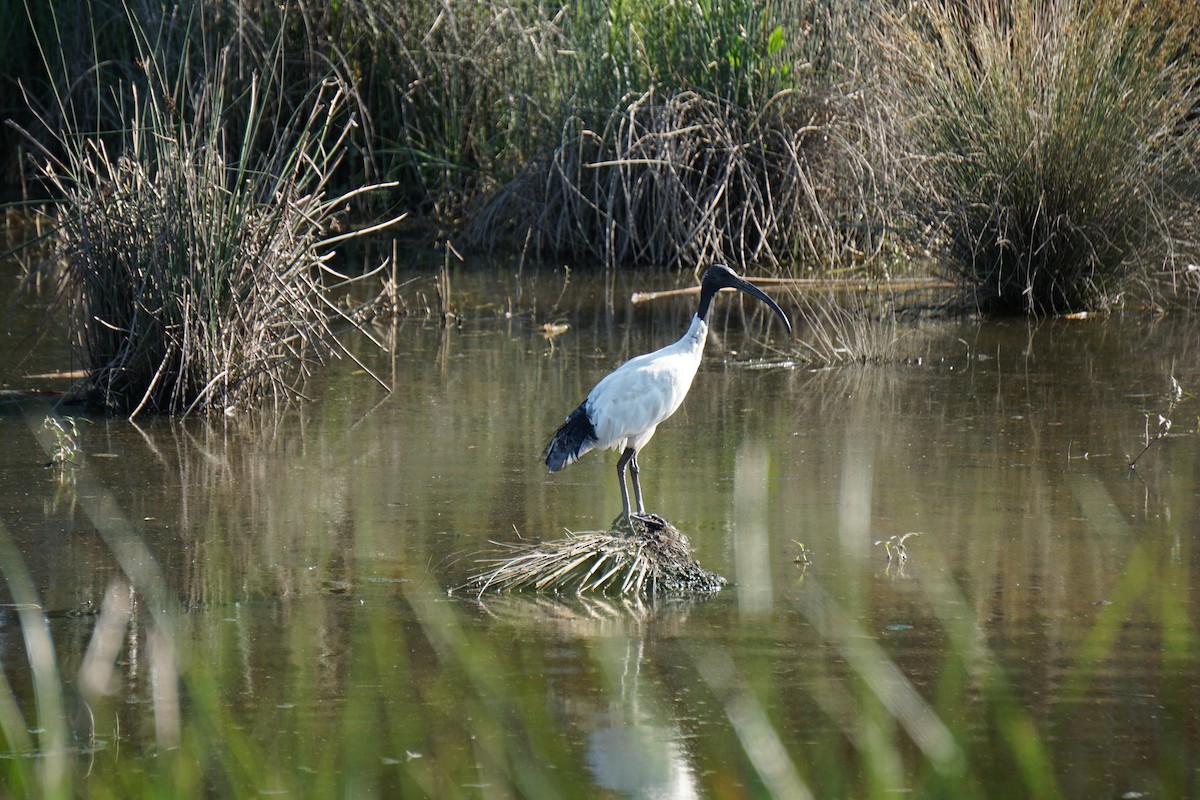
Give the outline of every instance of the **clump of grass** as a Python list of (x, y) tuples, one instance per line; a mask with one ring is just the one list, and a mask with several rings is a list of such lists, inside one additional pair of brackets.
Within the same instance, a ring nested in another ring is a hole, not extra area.
[(997, 312), (1058, 313), (1112, 303), (1137, 263), (1148, 274), (1181, 255), (1176, 248), (1194, 228), (1194, 155), (1200, 142), (1200, 121), (1193, 112), (1200, 71), (1189, 49), (1187, 20), (1168, 16), (1169, 9), (1117, 2), (1087, 3), (1076, 0), (968, 0), (962, 3), (919, 2), (900, 15), (887, 10), (871, 41), (880, 54), (883, 70), (878, 102), (899, 125), (897, 149), (913, 170), (904, 176), (904, 203), (921, 225), (932, 224), (981, 309)]
[(533, 545), (513, 545), (513, 555), (488, 561), (490, 568), (472, 577), (460, 588), (475, 592), (532, 590), (540, 592), (610, 592), (642, 596), (665, 594), (710, 594), (720, 590), (726, 582), (724, 578), (704, 569), (692, 559), (690, 543), (685, 535), (668, 522), (653, 519), (646, 522), (636, 519), (631, 524), (620, 518), (611, 530), (574, 533), (564, 539)]
[(62, 417), (48, 416), (43, 420), (42, 429), (54, 436), (54, 443), (49, 451), (51, 459), (47, 466), (54, 468), (62, 475), (69, 468), (75, 465), (81, 452), (81, 448), (79, 444), (79, 433), (75, 418), (68, 416)]
[(146, 409), (176, 414), (241, 408), (268, 398), (278, 403), (296, 395), (311, 365), (336, 348), (329, 320), (339, 312), (326, 296), (330, 286), (344, 281), (327, 267), (339, 214), (352, 195), (327, 196), (327, 182), (342, 156), (355, 123), (347, 113), (345, 86), (332, 78), (314, 88), (303, 110), (287, 120), (269, 120), (273, 94), (280, 90), (271, 76), (254, 75), (245, 96), (228, 97), (228, 50), (195, 77), (183, 70), (174, 78), (132, 20), (140, 43), (144, 80), (113, 89), (111, 99), (123, 113), (119, 133), (103, 138), (72, 128), (59, 135), (60, 156), (45, 148), (39, 167), (58, 198), (56, 254), (63, 268), (75, 342), (89, 373), (82, 393), (93, 406), (133, 416)]
[(895, 359), (899, 340), (898, 325), (895, 308), (890, 304), (882, 302), (868, 302), (865, 292), (850, 290), (849, 293), (830, 293), (798, 292), (797, 296), (809, 331), (799, 339), (810, 359), (818, 364), (827, 365), (854, 363), (879, 363)]
[[(1160, 413), (1147, 413), (1145, 419), (1144, 447), (1135, 457), (1130, 460), (1128, 465), (1131, 470), (1135, 469), (1137, 463), (1154, 444), (1168, 435), (1174, 425), (1172, 419), (1178, 405), (1187, 397), (1193, 397), (1183, 389), (1176, 377), (1172, 375), (1170, 381), (1170, 388), (1165, 397), (1166, 409)], [(1152, 431), (1151, 421), (1152, 416), (1155, 420)]]
[(781, 95), (778, 109), (755, 115), (717, 96), (693, 90), (662, 92), (651, 90), (625, 99), (597, 128), (575, 115), (563, 125), (560, 142), (547, 157), (492, 197), (463, 235), (470, 244), (488, 246), (507, 235), (540, 254), (566, 254), (611, 265), (675, 268), (718, 261), (744, 266), (753, 263), (776, 267), (800, 254), (824, 262), (841, 252), (840, 233), (827, 217), (828, 194), (814, 176), (812, 160), (818, 142), (830, 135), (820, 109)]
[(875, 181), (844, 118), (849, 110), (835, 86), (848, 30), (864, 12), (837, 1), (784, 6), (753, 0), (718, 3), (704, 1), (688, 4), (656, 2), (608, 4), (599, 9), (583, 2), (560, 22), (574, 57), (556, 64), (559, 104), (544, 106), (552, 123), (543, 152), (525, 161), (516, 176), (485, 196), (463, 237), (466, 244), (490, 248), (507, 240), (536, 254), (598, 262), (606, 266), (678, 268), (720, 260), (742, 268), (752, 263), (778, 270), (865, 261), (878, 253), (883, 224), (871, 199)]

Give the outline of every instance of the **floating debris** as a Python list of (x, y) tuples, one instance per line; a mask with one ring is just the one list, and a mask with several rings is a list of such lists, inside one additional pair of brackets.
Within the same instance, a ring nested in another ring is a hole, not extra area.
[(888, 562), (892, 562), (894, 558), (897, 563), (903, 566), (908, 559), (908, 554), (905, 542), (908, 538), (921, 535), (921, 532), (908, 532), (906, 533), (892, 536), (885, 540), (876, 541), (874, 545), (878, 546), (882, 545), (885, 549)]
[(810, 556), (811, 551), (801, 542), (797, 540), (792, 540), (795, 545), (799, 548), (799, 554), (794, 559), (794, 563), (803, 567), (806, 567), (812, 563)]
[(687, 537), (667, 521), (655, 516), (633, 520), (632, 525), (622, 516), (615, 519), (611, 530), (570, 533), (567, 538), (538, 544), (502, 544), (514, 552), (510, 557), (484, 560), (491, 568), (472, 577), (459, 588), (477, 593), (528, 590), (540, 592), (608, 592), (646, 596), (665, 594), (710, 594), (719, 591), (727, 582), (725, 578), (702, 568), (691, 556), (691, 546)]

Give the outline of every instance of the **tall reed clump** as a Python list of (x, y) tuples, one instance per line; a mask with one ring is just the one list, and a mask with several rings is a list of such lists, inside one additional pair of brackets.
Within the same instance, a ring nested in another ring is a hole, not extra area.
[[(144, 410), (184, 414), (208, 410), (233, 410), (267, 398), (277, 404), (294, 394), (313, 363), (336, 348), (330, 325), (336, 309), (327, 297), (330, 282), (342, 280), (327, 268), (335, 221), (348, 196), (327, 196), (327, 180), (342, 156), (353, 126), (343, 84), (330, 79), (313, 88), (302, 111), (287, 119), (271, 120), (272, 94), (280, 90), (272, 75), (254, 75), (243, 95), (228, 95), (230, 61), (226, 50), (202, 68), (173, 78), (149, 40), (139, 37), (144, 80), (113, 89), (112, 98), (124, 118), (118, 134), (103, 137), (72, 129), (59, 136), (60, 157), (45, 149), (39, 166), (58, 200), (56, 253), (64, 271), (74, 339), (87, 369), (86, 396), (91, 403), (117, 413), (135, 415)], [(73, 118), (65, 100), (63, 118)]]
[(618, 3), (589, 18), (586, 3), (561, 22), (575, 46), (564, 83), (558, 126), (543, 154), (527, 163), (516, 178), (489, 196), (463, 235), (467, 243), (488, 246), (506, 238), (539, 254), (586, 258), (611, 266), (688, 267), (719, 259), (741, 267), (756, 261), (776, 267), (797, 261), (825, 264), (874, 254), (878, 225), (845, 225), (847, 218), (860, 221), (874, 212), (866, 199), (873, 181), (865, 162), (856, 157), (844, 131), (830, 76), (837, 64), (828, 43), (844, 20), (832, 13), (838, 2), (782, 7), (751, 0), (731, 3)]
[(1195, 229), (1196, 154), (1200, 145), (1200, 122), (1193, 113), (1200, 76), (1185, 22), (1142, 4), (1072, 0), (969, 0), (951, 3), (932, 0), (912, 5), (901, 17), (887, 9), (869, 39), (881, 63), (878, 103), (898, 126), (896, 146), (912, 171), (904, 176), (904, 204), (921, 224), (933, 223), (955, 266), (984, 310), (1005, 313), (1052, 313), (1097, 307), (1112, 302), (1126, 279), (1170, 261), (1183, 231)]

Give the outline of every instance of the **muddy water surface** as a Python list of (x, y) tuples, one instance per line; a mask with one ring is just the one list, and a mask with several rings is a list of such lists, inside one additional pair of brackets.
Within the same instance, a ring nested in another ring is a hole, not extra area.
[[(334, 363), (310, 389), (316, 401), (271, 418), (247, 414), (211, 421), (80, 419), (81, 464), (66, 478), (47, 468), (42, 419), (74, 412), (37, 397), (0, 404), (0, 520), (30, 576), (55, 652), (48, 669), (62, 687), (71, 779), (80, 791), (153, 788), (169, 752), (183, 752), (196, 766), (169, 775), (207, 794), (712, 797), (881, 795), (1164, 796), (1196, 793), (1200, 708), (1200, 559), (1193, 543), (1200, 526), (1200, 401), (1186, 397), (1173, 412), (1173, 430), (1129, 470), (1174, 375), (1187, 391), (1200, 389), (1200, 340), (1192, 318), (929, 322), (905, 327), (889, 363), (817, 368), (787, 359), (800, 351), (774, 327), (746, 336), (739, 305), (719, 297), (705, 363), (682, 410), (662, 427), (640, 458), (647, 505), (688, 533), (701, 564), (731, 579), (728, 588), (706, 600), (450, 594), (497, 546), (605, 527), (620, 508), (613, 453), (594, 454), (551, 476), (537, 458), (550, 433), (602, 375), (628, 357), (677, 339), (690, 317), (689, 300), (630, 306), (625, 283), (560, 276), (454, 277), (460, 322), (410, 321), (377, 332), (390, 352), (353, 344), (364, 364), (394, 386), (387, 394), (348, 359)], [(30, 739), (45, 735), (22, 618), (11, 594), (0, 614), (0, 657)], [(63, 383), (24, 376), (72, 367), (57, 333), (21, 362), (24, 340), (8, 333), (2, 380), (10, 388), (61, 388)], [(888, 560), (883, 541), (906, 534), (907, 561)], [(111, 674), (88, 651), (109, 641)], [(155, 625), (169, 625), (173, 646), (155, 645)], [(548, 321), (570, 325), (551, 340), (540, 329)]]

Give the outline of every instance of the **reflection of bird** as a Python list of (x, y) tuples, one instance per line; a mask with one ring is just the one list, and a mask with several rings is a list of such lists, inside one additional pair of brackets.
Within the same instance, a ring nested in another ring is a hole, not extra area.
[(543, 454), (550, 472), (556, 472), (592, 449), (613, 449), (621, 451), (617, 466), (625, 518), (631, 518), (631, 507), (625, 477), (626, 464), (631, 468), (637, 515), (645, 516), (639, 479), (637, 455), (655, 433), (656, 427), (676, 411), (687, 394), (700, 362), (708, 330), (706, 319), (713, 296), (723, 288), (734, 288), (758, 298), (778, 314), (790, 333), (791, 324), (781, 308), (763, 292), (722, 264), (713, 264), (703, 277), (698, 308), (688, 330), (680, 340), (659, 350), (630, 359), (600, 381), (580, 406), (571, 413), (549, 442)]

